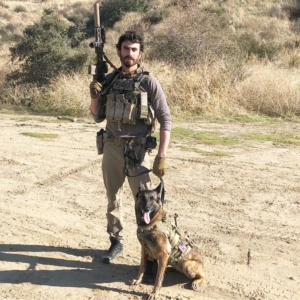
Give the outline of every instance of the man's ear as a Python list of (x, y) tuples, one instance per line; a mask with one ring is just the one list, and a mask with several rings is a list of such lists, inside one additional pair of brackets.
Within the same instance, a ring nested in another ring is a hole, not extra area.
[(117, 53), (120, 58), (121, 56), (121, 50), (117, 48)]

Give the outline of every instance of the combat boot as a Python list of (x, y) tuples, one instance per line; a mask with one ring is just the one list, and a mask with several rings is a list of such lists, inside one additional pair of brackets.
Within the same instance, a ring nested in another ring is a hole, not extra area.
[(102, 256), (101, 261), (102, 262), (108, 264), (117, 256), (119, 256), (123, 251), (123, 245), (120, 239), (110, 237), (111, 245), (106, 254)]

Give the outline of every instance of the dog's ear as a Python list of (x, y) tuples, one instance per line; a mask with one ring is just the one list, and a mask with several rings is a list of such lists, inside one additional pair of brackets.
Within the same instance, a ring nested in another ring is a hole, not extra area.
[(145, 188), (141, 180), (139, 186), (139, 191), (145, 190)]
[(160, 178), (160, 183), (154, 191), (158, 192), (157, 193), (157, 197), (158, 195), (157, 199), (159, 199), (163, 204), (164, 202), (165, 191), (164, 188), (164, 182), (161, 176)]
[(140, 192), (145, 189), (144, 184), (143, 186), (142, 182), (140, 182), (138, 191), (136, 195), (136, 199), (138, 199), (139, 195)]
[(161, 183), (154, 189), (155, 193), (156, 191), (159, 196), (160, 196), (162, 189), (162, 183)]

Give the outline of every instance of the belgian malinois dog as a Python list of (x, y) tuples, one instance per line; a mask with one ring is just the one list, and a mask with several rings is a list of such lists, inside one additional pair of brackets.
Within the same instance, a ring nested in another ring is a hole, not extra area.
[(153, 291), (149, 296), (148, 300), (156, 299), (161, 288), (165, 272), (167, 265), (171, 265), (176, 270), (184, 274), (189, 278), (193, 280), (191, 285), (193, 290), (197, 290), (204, 279), (203, 260), (197, 248), (187, 237), (180, 234), (176, 224), (172, 224), (167, 220), (162, 201), (164, 192), (162, 179), (161, 182), (157, 188), (153, 190), (146, 190), (141, 184), (138, 192), (135, 206), (136, 222), (138, 226), (137, 231), (137, 236), (141, 246), (141, 259), (139, 272), (136, 279), (131, 283), (135, 285), (140, 284), (145, 271), (146, 264), (148, 257), (158, 261), (158, 268)]

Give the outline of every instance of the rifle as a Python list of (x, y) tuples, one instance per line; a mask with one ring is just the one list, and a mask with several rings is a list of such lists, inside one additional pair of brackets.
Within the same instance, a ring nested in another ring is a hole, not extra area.
[[(106, 42), (106, 29), (100, 23), (100, 7), (99, 3), (94, 3), (94, 29), (95, 41), (90, 43), (88, 47), (94, 48), (97, 56), (97, 61), (96, 65), (89, 65), (88, 74), (93, 75), (93, 80), (100, 82), (104, 87), (106, 76), (105, 74), (108, 72), (108, 67), (107, 62), (114, 70), (118, 70), (117, 69), (104, 53), (104, 45)], [(105, 119), (106, 102), (100, 95), (100, 98), (98, 110), (98, 115), (97, 113), (99, 119)]]

